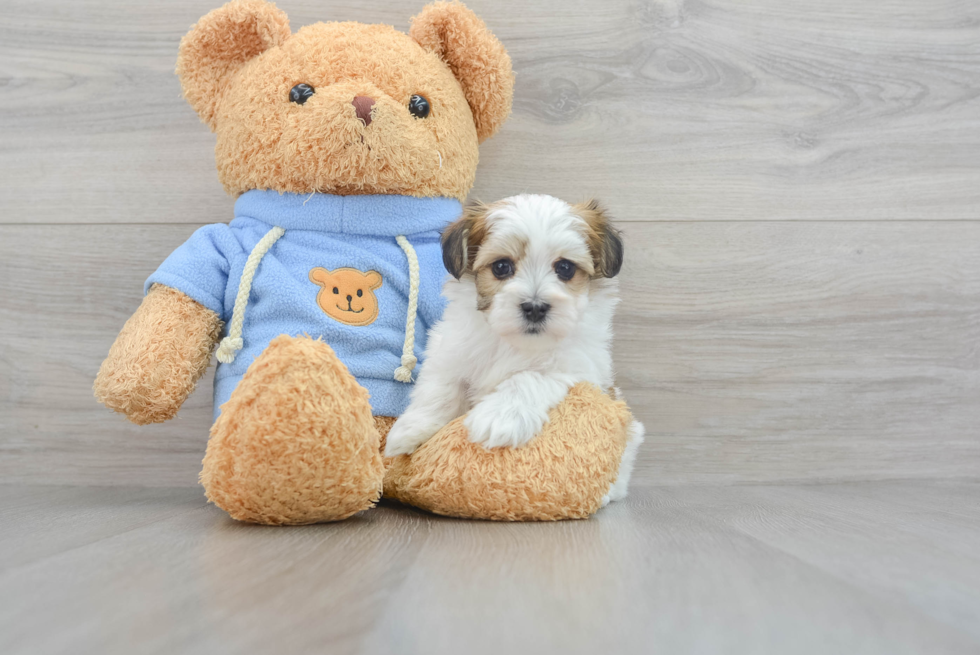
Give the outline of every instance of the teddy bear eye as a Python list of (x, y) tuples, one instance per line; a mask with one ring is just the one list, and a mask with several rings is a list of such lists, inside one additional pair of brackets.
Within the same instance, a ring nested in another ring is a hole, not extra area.
[(335, 294), (339, 294), (339, 290), (338, 287), (333, 287), (332, 291), (334, 295)]
[(356, 294), (358, 297), (362, 297), (363, 295), (363, 291), (360, 289), (358, 289), (356, 293)]
[(290, 91), (289, 96), (290, 101), (302, 105), (315, 93), (315, 89), (311, 86), (304, 83), (296, 84)]
[(410, 99), (408, 107), (410, 113), (417, 118), (426, 118), (430, 112), (430, 104), (427, 99), (419, 95), (413, 95)]

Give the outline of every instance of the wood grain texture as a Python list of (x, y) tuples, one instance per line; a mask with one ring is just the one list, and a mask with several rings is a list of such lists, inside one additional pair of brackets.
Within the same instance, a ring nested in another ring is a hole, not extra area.
[[(677, 495), (710, 516), (762, 542), (794, 556), (849, 583), (912, 606), (953, 627), (961, 628), (980, 641), (980, 553), (978, 549), (976, 512), (980, 505), (980, 485), (924, 486), (889, 483), (865, 493), (869, 486), (849, 485), (783, 487), (777, 495), (764, 488), (745, 489), (726, 502), (703, 490), (691, 490)], [(900, 545), (901, 557), (882, 557), (877, 566), (868, 567), (862, 562), (881, 555), (881, 544)], [(941, 507), (920, 507), (919, 495), (942, 499)], [(955, 495), (965, 490), (969, 497), (958, 503)], [(913, 557), (917, 562), (914, 574), (906, 568)]]
[[(795, 220), (978, 219), (980, 210), (980, 5), (970, 0), (859, 2), (848, 0), (631, 0), (575, 1), (469, 0), (511, 51), (518, 79), (514, 116), (498, 137), (485, 144), (475, 197), (492, 200), (527, 189), (573, 198), (592, 193), (607, 200), (623, 220)], [(0, 174), (0, 223), (198, 223), (227, 215), (232, 200), (224, 196), (213, 169), (213, 138), (182, 100), (173, 70), (178, 41), (189, 26), (221, 0), (181, 0), (162, 3), (115, 0), (7, 0), (0, 30)], [(295, 28), (314, 21), (343, 19), (392, 23), (402, 30), (424, 2), (282, 0)]]
[[(0, 482), (81, 484), (44, 488), (0, 483), (0, 653), (25, 653), (349, 653), (980, 653), (980, 183), (980, 4), (972, 0), (466, 0), (509, 47), (518, 77), (514, 115), (498, 136), (484, 144), (474, 197), (492, 200), (524, 190), (603, 200), (627, 231), (627, 256), (615, 351), (620, 384), (648, 431), (630, 498), (581, 523), (504, 525), (448, 520), (390, 504), (342, 523), (284, 530), (233, 523), (195, 488), (210, 421), (210, 376), (171, 423), (139, 429), (95, 404), (90, 383), (119, 328), (139, 303), (142, 280), (200, 224), (230, 219), (232, 204), (216, 180), (212, 137), (183, 100), (173, 71), (178, 41), (192, 23), (223, 0), (5, 0), (0, 36)], [(387, 22), (403, 30), (425, 0), (279, 0), (295, 28), (321, 19)]]
[[(619, 382), (648, 433), (635, 478), (639, 484), (956, 477), (977, 478), (980, 456), (980, 222), (690, 223), (627, 223), (627, 262), (623, 273), (615, 352)], [(118, 329), (139, 304), (142, 280), (194, 230), (194, 225), (0, 226), (0, 334), (4, 335), (0, 373), (0, 479), (52, 483), (194, 485), (210, 424), (210, 379), (204, 381), (174, 422), (139, 429), (95, 403), (91, 383)]]
[(32, 486), (0, 485), (0, 521), (4, 526), (4, 534), (0, 541), (0, 574), (78, 548), (96, 543), (206, 505), (206, 500), (201, 490), (184, 488), (167, 489), (136, 487), (104, 487)]
[[(0, 650), (7, 655), (62, 653), (267, 653), (541, 653), (855, 653), (976, 653), (980, 647), (980, 562), (974, 546), (980, 538), (980, 523), (962, 520), (980, 505), (980, 484), (903, 481), (844, 485), (642, 488), (588, 520), (553, 524), (495, 524), (444, 519), (398, 506), (384, 506), (342, 523), (282, 529), (234, 523), (192, 489), (0, 487), (0, 553), (38, 551), (0, 571)], [(132, 508), (150, 507), (153, 520), (133, 522)], [(938, 512), (916, 507), (922, 498), (946, 509)]]
[(619, 384), (648, 428), (649, 437), (640, 457), (644, 478), (663, 482), (795, 479), (879, 479), (893, 477), (978, 476), (980, 457), (980, 223), (683, 223), (627, 226), (627, 244), (635, 244), (623, 280), (623, 298), (616, 325)]
[[(634, 0), (535, 2), (469, 0), (511, 50), (518, 76), (514, 116), (499, 136), (485, 143), (475, 196), (490, 200), (525, 190), (601, 198), (627, 230), (628, 250), (616, 350), (621, 385), (649, 432), (636, 477), (641, 484), (980, 476), (980, 39), (980, 5), (969, 0), (854, 2), (847, 0)], [(141, 281), (201, 223), (229, 219), (233, 204), (216, 183), (211, 136), (182, 99), (173, 69), (177, 43), (190, 24), (220, 1), (8, 0), (0, 27), (0, 377), (0, 479), (88, 484), (194, 485), (210, 419), (209, 378), (170, 424), (138, 429), (93, 403), (90, 382), (120, 326), (138, 304)], [(282, 0), (295, 28), (319, 20), (387, 21), (404, 30), (419, 3)]]

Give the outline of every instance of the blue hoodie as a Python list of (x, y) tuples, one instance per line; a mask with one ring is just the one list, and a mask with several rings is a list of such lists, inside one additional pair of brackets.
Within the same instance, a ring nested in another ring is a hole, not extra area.
[(445, 305), (440, 290), (446, 274), (441, 255), (439, 236), (442, 229), (461, 214), (461, 204), (453, 198), (419, 198), (395, 195), (338, 196), (325, 194), (303, 195), (256, 190), (244, 193), (235, 203), (235, 219), (229, 224), (213, 224), (200, 228), (147, 279), (144, 290), (157, 283), (177, 289), (219, 315), (229, 329), (246, 261), (261, 239), (277, 226), (285, 231), (257, 263), (242, 323), (241, 346), (230, 363), (218, 363), (214, 386), (215, 419), (253, 360), (280, 334), (321, 336), (370, 395), (374, 415), (399, 416), (408, 404), (410, 384), (396, 380), (393, 372), (401, 365), (409, 306), (410, 282), (408, 254), (395, 238), (404, 235), (417, 255), (420, 275), (413, 355), (421, 361), (429, 327), (441, 317)]

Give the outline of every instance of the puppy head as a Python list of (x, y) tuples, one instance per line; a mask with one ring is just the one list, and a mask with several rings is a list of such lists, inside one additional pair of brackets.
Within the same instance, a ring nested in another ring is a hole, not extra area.
[(618, 275), (623, 259), (623, 244), (618, 232), (610, 224), (607, 216), (595, 201), (574, 205), (550, 196), (521, 194), (490, 205), (469, 206), (463, 217), (447, 228), (442, 237), (444, 262), (447, 269), (457, 279), (471, 280), (476, 289), (477, 307), (500, 336), (511, 339), (559, 340), (568, 335), (580, 319), (590, 300), (590, 293), (598, 280)]

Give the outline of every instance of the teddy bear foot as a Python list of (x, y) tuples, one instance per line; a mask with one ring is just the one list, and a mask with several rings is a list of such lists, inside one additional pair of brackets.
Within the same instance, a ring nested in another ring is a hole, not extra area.
[(275, 338), (252, 364), (222, 410), (211, 431), (200, 479), (209, 500), (238, 520), (272, 525), (305, 524), (341, 520), (373, 506), (380, 496), (384, 471), (380, 450), (380, 437), (372, 416), (367, 391), (359, 385), (327, 344), (309, 337), (282, 336)]
[(628, 471), (620, 471), (633, 419), (625, 402), (614, 400), (592, 385), (582, 383), (572, 388), (564, 400), (551, 411), (549, 422), (541, 433), (523, 447), (487, 449), (470, 441), (462, 417), (451, 422), (412, 454), (386, 459), (388, 468), (384, 481), (385, 496), (438, 514), (464, 518), (510, 521), (547, 521), (587, 518), (601, 507), (620, 474), (624, 472), (623, 485), (628, 484)]

